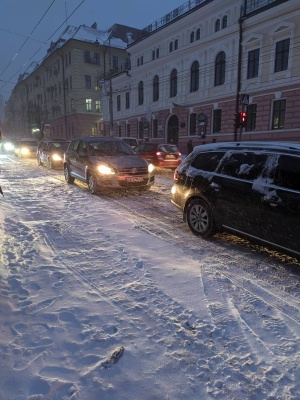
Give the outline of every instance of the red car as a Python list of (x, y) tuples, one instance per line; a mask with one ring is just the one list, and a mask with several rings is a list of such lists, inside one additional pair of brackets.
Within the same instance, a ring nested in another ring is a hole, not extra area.
[(137, 154), (148, 162), (153, 164), (155, 167), (172, 169), (176, 169), (180, 165), (181, 161), (181, 154), (177, 146), (173, 144), (149, 142), (144, 142), (137, 146), (134, 150)]

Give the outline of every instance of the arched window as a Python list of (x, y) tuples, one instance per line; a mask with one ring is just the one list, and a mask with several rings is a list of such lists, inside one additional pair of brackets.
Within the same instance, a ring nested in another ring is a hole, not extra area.
[(159, 48), (157, 48), (156, 51), (156, 58), (159, 58)]
[(141, 56), (140, 63), (142, 66), (143, 64), (143, 56)]
[(172, 52), (173, 50), (173, 42), (170, 42), (169, 45), (169, 52)]
[(159, 79), (158, 75), (156, 75), (153, 80), (153, 101), (158, 101), (159, 99)]
[(138, 103), (139, 105), (143, 105), (144, 101), (144, 86), (143, 81), (140, 81), (138, 87)]
[(198, 90), (199, 88), (199, 63), (198, 61), (194, 61), (191, 67), (190, 82), (190, 92), (194, 92)]
[(222, 18), (222, 29), (227, 28), (228, 19), (226, 15)]
[(199, 27), (196, 31), (196, 40), (199, 40), (200, 38), (200, 34), (201, 32)]
[(192, 33), (191, 31), (190, 38), (190, 43), (193, 43), (195, 39), (195, 35), (194, 30)]
[(152, 50), (152, 60), (155, 60), (155, 50)]
[(175, 69), (173, 69), (170, 76), (170, 97), (175, 97), (177, 94), (177, 70)]
[(137, 58), (137, 66), (141, 65), (140, 64), (140, 58)]
[(177, 50), (178, 48), (178, 40), (177, 38), (174, 42), (174, 49)]
[(225, 52), (221, 51), (217, 56), (215, 62), (215, 86), (217, 86), (221, 85), (225, 83), (225, 79), (226, 61), (226, 56)]
[(220, 19), (217, 19), (215, 23), (215, 32), (221, 31), (220, 30)]

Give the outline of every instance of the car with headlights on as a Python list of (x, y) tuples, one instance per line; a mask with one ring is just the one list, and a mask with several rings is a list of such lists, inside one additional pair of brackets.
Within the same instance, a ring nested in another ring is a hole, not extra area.
[(54, 140), (56, 139), (43, 139), (39, 143), (37, 151), (37, 159), (38, 165), (46, 165), (49, 169), (58, 168), (63, 168), (63, 161), (64, 153), (68, 147), (70, 142), (65, 140), (60, 139)]
[(38, 146), (38, 142), (36, 139), (32, 138), (23, 138), (15, 141), (14, 153), (16, 157), (26, 157), (24, 158), (36, 157), (36, 154)]
[(5, 153), (13, 153), (14, 151), (14, 143), (13, 141), (8, 139), (4, 139), (2, 143), (2, 151)]
[(171, 203), (182, 211), (184, 220), (195, 235), (206, 237), (223, 230), (264, 244), (300, 258), (300, 144), (289, 142), (227, 142), (196, 146), (175, 171), (174, 176), (174, 184), (171, 190)]
[(76, 179), (86, 183), (91, 193), (95, 194), (112, 189), (136, 189), (141, 191), (149, 189), (154, 184), (153, 166), (137, 155), (135, 153), (128, 144), (119, 138), (109, 137), (93, 137), (82, 137), (73, 139), (64, 155), (64, 172), (65, 180), (71, 184)]
[(143, 158), (148, 162), (153, 164), (156, 168), (160, 168), (175, 169), (180, 165), (181, 161), (181, 154), (177, 146), (173, 144), (154, 142), (147, 141), (140, 144), (134, 149), (135, 153), (139, 155)]

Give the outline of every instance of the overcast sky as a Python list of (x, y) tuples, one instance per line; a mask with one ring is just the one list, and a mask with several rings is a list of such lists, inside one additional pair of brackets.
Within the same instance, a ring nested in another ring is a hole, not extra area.
[(107, 29), (115, 23), (118, 23), (138, 28), (143, 28), (160, 18), (175, 8), (185, 3), (186, 0), (106, 0), (0, 0), (0, 94), (6, 101), (9, 97), (12, 89), (15, 85), (20, 73), (24, 72), (32, 61), (40, 61), (45, 55), (50, 43), (58, 37), (67, 24), (77, 26), (83, 24), (90, 26), (96, 21), (99, 29)]

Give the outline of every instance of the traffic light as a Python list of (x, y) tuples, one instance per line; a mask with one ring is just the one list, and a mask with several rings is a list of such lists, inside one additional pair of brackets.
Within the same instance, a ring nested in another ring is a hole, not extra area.
[(239, 125), (242, 127), (246, 127), (247, 117), (247, 113), (243, 111), (242, 110), (239, 114)]

